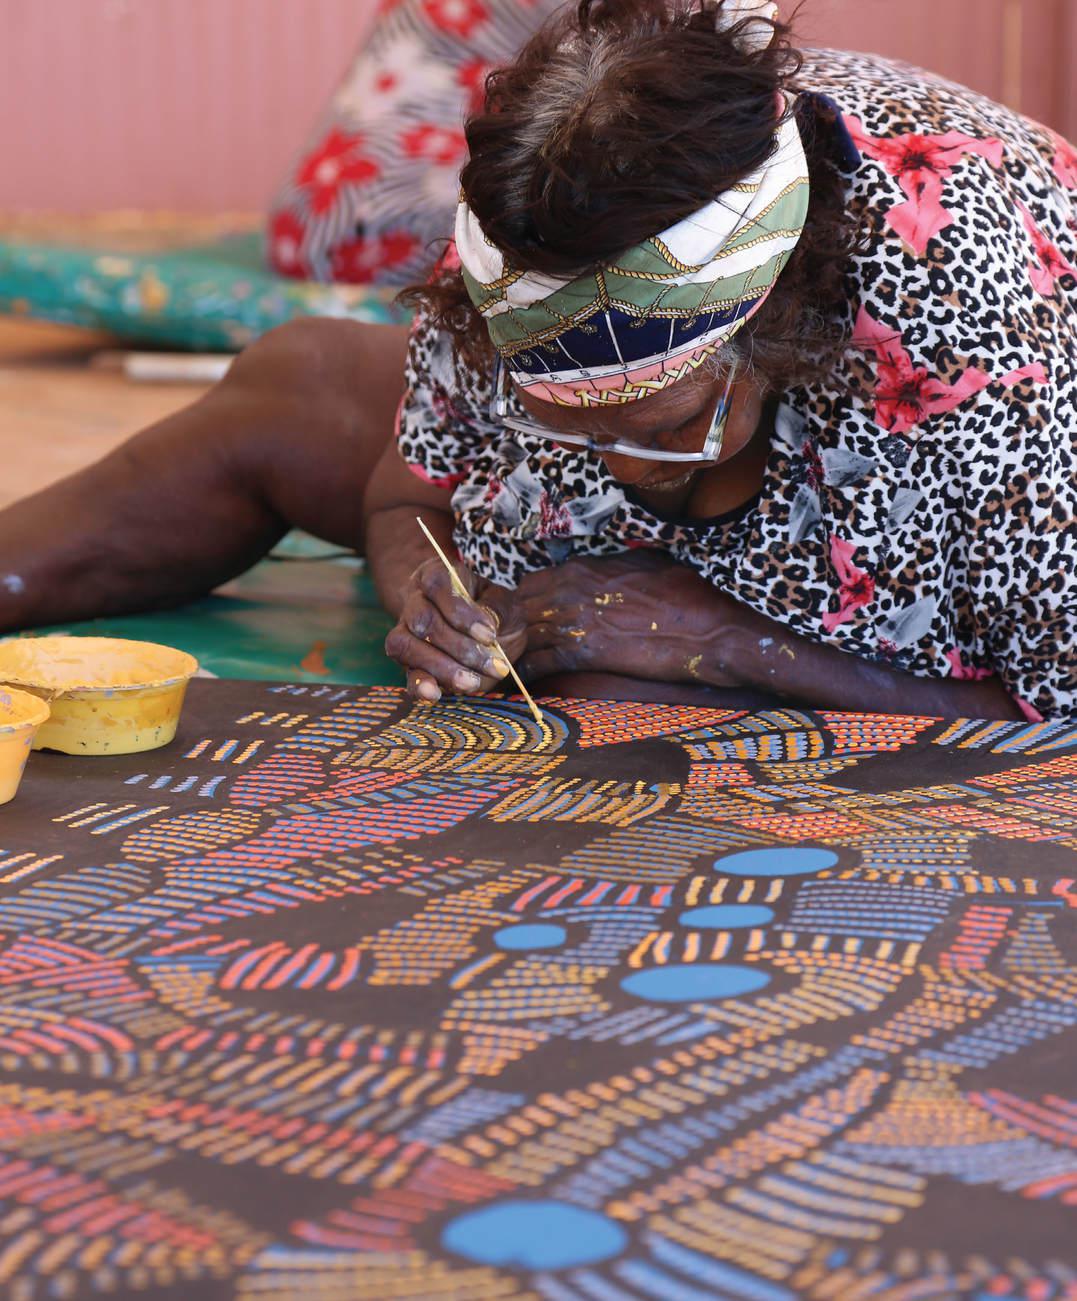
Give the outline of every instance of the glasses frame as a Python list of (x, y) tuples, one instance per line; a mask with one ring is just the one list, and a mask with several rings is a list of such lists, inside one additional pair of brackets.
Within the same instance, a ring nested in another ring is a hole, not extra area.
[(603, 441), (592, 435), (557, 431), (536, 421), (514, 415), (509, 412), (509, 381), (507, 369), (499, 356), (495, 361), (492, 395), (489, 406), (490, 419), (512, 430), (548, 441), (582, 448), (599, 453), (612, 453), (642, 460), (685, 464), (717, 461), (722, 448), (725, 428), (731, 404), (731, 394), (737, 367), (731, 367), (724, 390), (719, 397), (702, 450), (695, 452), (674, 452), (621, 439)]

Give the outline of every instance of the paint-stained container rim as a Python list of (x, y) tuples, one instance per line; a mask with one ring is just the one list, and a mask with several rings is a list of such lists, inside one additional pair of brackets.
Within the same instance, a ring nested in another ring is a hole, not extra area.
[(42, 726), (46, 724), (51, 714), (50, 706), (37, 695), (14, 688), (0, 687), (0, 805), (4, 805), (14, 799), (19, 789), (31, 749)]
[[(195, 657), (181, 650), (155, 643), (115, 638), (57, 635), (18, 637), (0, 642), (0, 683), (20, 688), (30, 688), (45, 699), (55, 699), (81, 693), (108, 694), (145, 691), (175, 686), (187, 681), (197, 673), (199, 665)], [(101, 669), (96, 671), (76, 666), (100, 656)], [(137, 673), (134, 666), (140, 659), (145, 668)]]
[(34, 748), (83, 755), (121, 755), (155, 749), (169, 743), (175, 736), (189, 679), (198, 671), (198, 660), (184, 651), (153, 643), (110, 638), (51, 635), (17, 638), (0, 643), (0, 685), (23, 690), (48, 701), (51, 713), (34, 738)]
[(50, 708), (46, 701), (39, 696), (15, 687), (0, 687), (0, 737), (8, 736), (32, 727), (37, 727), (46, 721), (50, 714)]

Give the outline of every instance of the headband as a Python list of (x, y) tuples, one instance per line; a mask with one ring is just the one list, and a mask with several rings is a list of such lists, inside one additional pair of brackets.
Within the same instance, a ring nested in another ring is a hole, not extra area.
[[(579, 276), (565, 278), (514, 268), (486, 238), (474, 214), (462, 200), (457, 211), (455, 241), (466, 287), (516, 385), (535, 397), (562, 405), (585, 406), (618, 404), (642, 398), (684, 377), (731, 338), (761, 306), (800, 238), (806, 218), (809, 191), (807, 162), (790, 102), (782, 95), (772, 154), (760, 168), (674, 226)], [(773, 18), (774, 0), (726, 0), (717, 13), (721, 28), (750, 18)], [(757, 49), (769, 43), (775, 29), (768, 23), (749, 23), (737, 36), (742, 48)]]

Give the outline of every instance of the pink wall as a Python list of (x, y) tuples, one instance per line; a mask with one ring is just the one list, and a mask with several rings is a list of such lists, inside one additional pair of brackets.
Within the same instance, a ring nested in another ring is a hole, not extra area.
[(139, 206), (202, 211), (263, 206), (358, 43), (375, 0), (0, 0), (0, 119), (4, 135), (0, 173), (0, 208), (83, 210)]
[[(1073, 0), (805, 0), (796, 23), (802, 41), (815, 44), (830, 43), (852, 49), (873, 50), (923, 66), (983, 92), (1073, 136), (1077, 136), (1077, 101), (1073, 94), (1077, 56), (1077, 3)], [(791, 12), (795, 5), (783, 0), (783, 8)]]
[[(376, 0), (0, 0), (0, 119), (4, 132), (0, 188), (0, 209), (81, 211), (130, 206), (202, 211), (259, 208), (267, 199), (358, 42)], [(1077, 137), (1077, 0), (805, 0), (798, 24), (804, 39), (888, 53), (927, 65), (1012, 103)]]

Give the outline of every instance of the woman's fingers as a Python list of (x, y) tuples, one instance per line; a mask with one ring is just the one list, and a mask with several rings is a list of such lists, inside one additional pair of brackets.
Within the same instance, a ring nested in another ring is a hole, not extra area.
[(493, 584), (488, 584), (479, 592), (478, 599), (482, 608), (497, 628), (497, 639), (506, 656), (513, 662), (527, 645), (528, 636), (527, 621), (523, 607), (516, 592)]
[[(425, 563), (416, 574), (418, 588), (433, 604), (446, 622), (459, 632), (465, 634), (481, 645), (490, 646), (496, 638), (497, 632), (495, 621), (490, 618), (489, 613), (478, 608), (472, 600), (466, 599), (455, 591), (450, 575), (438, 561)], [(466, 587), (472, 587), (474, 579), (467, 571), (459, 574)]]
[(435, 703), (440, 699), (442, 694), (441, 689), (435, 680), (430, 675), (414, 669), (407, 674), (407, 690), (409, 695), (416, 699), (422, 700), (428, 703)]
[(407, 600), (399, 623), (388, 635), (385, 645), (387, 654), (408, 670), (408, 689), (415, 698), (431, 701), (438, 700), (443, 692), (467, 694), (490, 690), (509, 673), (509, 665), (491, 647), (481, 645), (449, 624), (432, 602), (419, 592), (413, 592)]
[(459, 632), (447, 621), (433, 604), (418, 593), (413, 593), (405, 604), (400, 621), (416, 638), (429, 643), (445, 653), (464, 668), (472, 670), (482, 678), (494, 683), (508, 674), (508, 666), (493, 647), (481, 644), (468, 635)]
[[(429, 560), (415, 571), (397, 626), (389, 633), (385, 644), (387, 654), (407, 669), (408, 691), (415, 699), (436, 701), (443, 692), (471, 694), (492, 689), (509, 674), (509, 664), (497, 647), (499, 627), (509, 644), (503, 643), (506, 655), (520, 654), (526, 643), (526, 624), (512, 592), (492, 585), (483, 586), (481, 597), (466, 599), (455, 590), (450, 575), (437, 560)], [(460, 570), (460, 580), (471, 593), (478, 586), (468, 570)]]
[[(421, 673), (417, 681), (432, 680), (440, 690), (453, 693), (470, 694), (483, 689), (483, 678), (478, 672), (466, 667), (432, 644), (416, 638), (405, 626), (398, 624), (387, 636), (385, 646), (387, 654), (408, 670)], [(409, 672), (409, 689), (415, 677), (415, 672)]]

